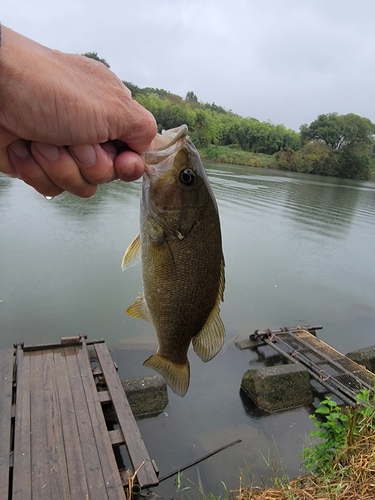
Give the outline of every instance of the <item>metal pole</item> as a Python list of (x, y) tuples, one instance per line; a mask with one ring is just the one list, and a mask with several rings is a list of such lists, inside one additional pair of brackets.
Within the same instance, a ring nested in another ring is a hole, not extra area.
[[(356, 407), (356, 402), (350, 399), (343, 394), (337, 389), (326, 381), (321, 379), (317, 374), (307, 366), (306, 367), (311, 377), (317, 381), (328, 390), (335, 395), (341, 399), (344, 403), (348, 404), (353, 407)], [(291, 362), (297, 365), (298, 361), (280, 348), (276, 345), (267, 339), (263, 339), (265, 343), (274, 349)]]
[(213, 451), (202, 457), (201, 458), (194, 461), (185, 466), (174, 471), (160, 478), (159, 479), (159, 483), (174, 476), (183, 471), (193, 466), (194, 466), (207, 459), (221, 451), (222, 451), (232, 446), (241, 442), (243, 440), (239, 439), (237, 440), (232, 442)]

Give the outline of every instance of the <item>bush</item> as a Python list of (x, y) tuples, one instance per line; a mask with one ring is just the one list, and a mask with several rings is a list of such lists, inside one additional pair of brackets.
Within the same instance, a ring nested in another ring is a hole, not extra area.
[(338, 176), (346, 178), (368, 180), (371, 178), (372, 171), (371, 166), (372, 168), (371, 158), (367, 155), (361, 155), (356, 153), (350, 149), (346, 149), (340, 152), (340, 162), (338, 170)]
[(357, 395), (357, 405), (354, 409), (350, 408), (342, 408), (328, 397), (321, 402), (314, 415), (311, 416), (317, 429), (310, 433), (310, 437), (318, 437), (321, 441), (317, 444), (312, 443), (305, 448), (302, 455), (306, 469), (316, 472), (332, 473), (335, 467), (344, 467), (350, 457), (351, 449), (354, 445), (362, 440), (366, 441), (369, 436), (374, 436), (375, 430), (374, 395), (368, 390), (364, 389)]

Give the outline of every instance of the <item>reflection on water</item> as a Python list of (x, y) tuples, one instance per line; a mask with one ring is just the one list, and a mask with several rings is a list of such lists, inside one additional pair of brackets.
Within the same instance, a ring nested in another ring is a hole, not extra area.
[(361, 215), (368, 217), (375, 215), (374, 197), (375, 193), (373, 188), (366, 187), (366, 183), (338, 179), (332, 182), (332, 178), (278, 172), (262, 171), (232, 165), (224, 172), (213, 168), (209, 170), (213, 178), (213, 183), (215, 191), (225, 202), (232, 201), (239, 207), (243, 207), (247, 214), (249, 210), (255, 214), (262, 214), (276, 215), (293, 220), (308, 233), (319, 233), (331, 238), (339, 238), (348, 228), (357, 209), (357, 203), (364, 190), (368, 195), (362, 200), (367, 210)]
[[(258, 484), (270, 475), (262, 455), (275, 463), (282, 461), (291, 476), (298, 475), (304, 436), (313, 426), (308, 418), (311, 407), (270, 415), (259, 411), (239, 391), (241, 377), (247, 369), (281, 362), (279, 358), (265, 349), (257, 352), (238, 351), (231, 342), (239, 335), (243, 338), (257, 329), (303, 324), (321, 324), (325, 327), (318, 336), (344, 353), (374, 344), (375, 267), (372, 262), (375, 243), (375, 185), (369, 182), (352, 181), (236, 166), (207, 164), (208, 174), (217, 198), (221, 217), (226, 267), (226, 287), (222, 315), (227, 331), (228, 347), (208, 364), (204, 364), (191, 352), (191, 388), (183, 400), (170, 392), (170, 402), (164, 413), (155, 418), (142, 420), (139, 424), (151, 456), (156, 460), (162, 475), (236, 439), (242, 439), (243, 443), (225, 451), (184, 474), (188, 496), (200, 498), (194, 486), (201, 484), (209, 491), (223, 492), (222, 480), (231, 489), (237, 488), (240, 468)], [(104, 337), (112, 349), (122, 378), (154, 374), (141, 364), (152, 352), (155, 336), (153, 326), (125, 315), (125, 308), (133, 302), (142, 285), (139, 266), (120, 273), (120, 262), (125, 249), (138, 232), (140, 182), (128, 184), (116, 182), (100, 187), (95, 197), (85, 200), (65, 194), (48, 201), (20, 181), (0, 176), (0, 256), (0, 348), (9, 348), (14, 342), (24, 341), (28, 344), (56, 341), (59, 337), (85, 332), (91, 339)], [(159, 492), (171, 497), (175, 494), (174, 479), (160, 486)]]

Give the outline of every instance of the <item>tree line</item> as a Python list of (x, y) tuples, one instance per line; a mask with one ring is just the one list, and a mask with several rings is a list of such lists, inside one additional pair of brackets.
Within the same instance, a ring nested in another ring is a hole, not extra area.
[(229, 145), (236, 146), (244, 151), (267, 154), (271, 155), (285, 148), (290, 148), (297, 150), (300, 146), (300, 135), (293, 130), (287, 128), (283, 125), (274, 125), (268, 122), (262, 122), (254, 118), (244, 118), (213, 103), (200, 103), (194, 91), (188, 91), (185, 99), (162, 89), (148, 88), (141, 89), (130, 82), (124, 82), (131, 91), (134, 98), (154, 115), (158, 125), (158, 130), (173, 128), (185, 123), (189, 128), (189, 134), (197, 147), (207, 147), (208, 145), (225, 146)]
[(298, 150), (286, 149), (276, 154), (276, 161), (280, 169), (349, 178), (370, 179), (373, 173), (375, 165), (374, 152), (375, 140), (375, 124), (368, 119), (352, 113), (341, 115), (337, 113), (321, 114), (310, 125), (304, 124), (300, 127), (301, 146)]
[[(280, 169), (301, 172), (350, 178), (369, 179), (375, 169), (375, 125), (368, 119), (352, 113), (341, 115), (337, 113), (320, 114), (310, 125), (306, 124), (301, 125), (299, 133), (280, 124), (276, 125), (269, 122), (262, 122), (252, 117), (244, 118), (214, 103), (200, 102), (194, 91), (188, 91), (184, 98), (163, 89), (147, 87), (141, 88), (131, 82), (122, 82), (131, 90), (133, 98), (154, 115), (159, 131), (176, 127), (184, 123), (188, 126), (190, 136), (198, 148), (220, 153), (220, 148), (238, 150), (250, 153), (259, 153), (272, 156), (271, 166)], [(83, 54), (97, 60), (110, 67), (106, 60), (98, 57), (97, 52)], [(216, 159), (221, 155), (214, 154)]]
[(131, 90), (134, 98), (154, 115), (157, 122), (159, 131), (179, 126), (184, 122), (188, 125), (191, 137), (198, 148), (206, 148), (210, 145), (236, 148), (247, 152), (273, 155), (273, 166), (279, 169), (315, 174), (337, 176), (347, 178), (370, 179), (374, 168), (375, 125), (368, 119), (352, 113), (344, 115), (333, 113), (319, 115), (310, 125), (306, 124), (301, 125), (299, 133), (280, 124), (276, 125), (268, 122), (262, 122), (252, 117), (244, 118), (218, 105), (200, 102), (193, 91), (189, 91), (184, 98), (162, 89), (148, 88), (141, 89), (130, 82), (124, 82)]

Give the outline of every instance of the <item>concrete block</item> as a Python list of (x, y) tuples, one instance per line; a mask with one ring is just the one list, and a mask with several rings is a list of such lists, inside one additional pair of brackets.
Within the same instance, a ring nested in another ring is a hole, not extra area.
[(307, 368), (299, 364), (288, 364), (270, 367), (248, 370), (242, 378), (241, 387), (244, 391), (254, 402), (258, 407), (268, 412), (274, 412), (292, 408), (313, 403), (313, 395), (310, 382), (310, 377)]
[(375, 346), (370, 346), (372, 347), (365, 348), (355, 351), (348, 353), (346, 356), (355, 362), (366, 367), (370, 371), (375, 373)]
[(168, 396), (166, 383), (162, 377), (155, 375), (156, 376), (141, 377), (129, 379), (121, 382), (123, 386), (133, 413), (135, 417), (144, 416), (151, 416), (162, 412), (168, 403)]

